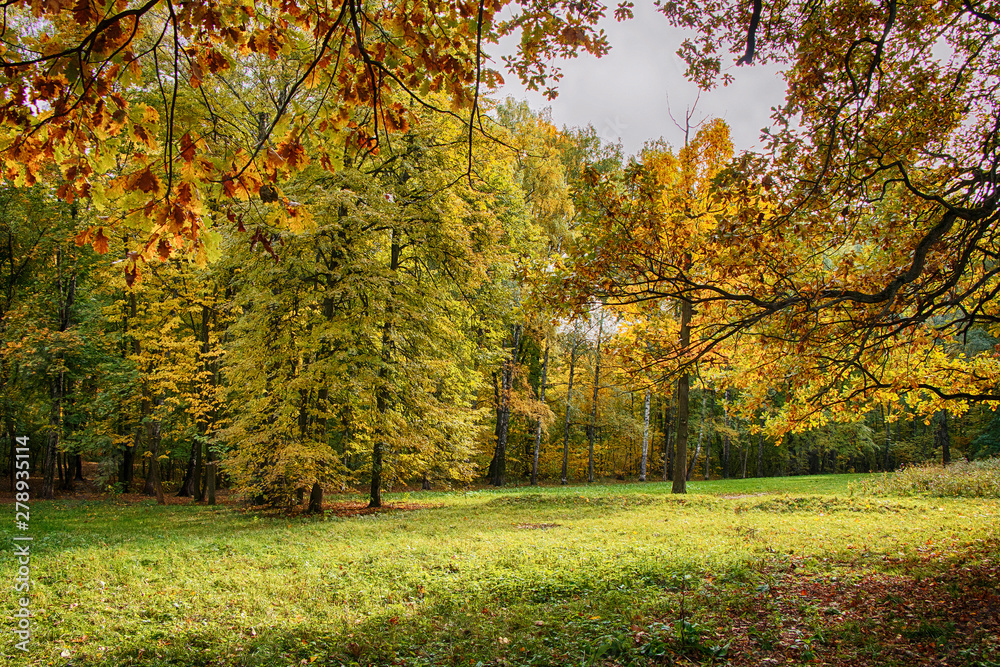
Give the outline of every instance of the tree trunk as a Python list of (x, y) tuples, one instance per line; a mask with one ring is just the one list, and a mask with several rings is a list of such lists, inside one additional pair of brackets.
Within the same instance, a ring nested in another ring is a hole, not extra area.
[(672, 408), (671, 401), (664, 399), (663, 410), (663, 476), (662, 478), (664, 482), (673, 478), (673, 458), (672, 453), (673, 449), (670, 437), (672, 430)]
[(888, 406), (881, 406), (883, 422), (885, 433), (885, 443), (883, 469), (884, 472), (888, 472), (890, 468), (891, 437), (890, 432), (889, 411)]
[[(672, 489), (672, 493), (686, 493), (686, 474), (689, 404), (690, 374), (685, 370), (677, 381), (677, 433), (675, 443), (676, 454)], [(682, 349), (686, 350), (690, 344), (690, 326), (693, 308), (689, 301), (683, 301), (681, 310), (680, 343)]]
[(370, 489), (370, 501), (368, 507), (377, 508), (382, 506), (381, 492), (383, 457), (383, 448), (381, 440), (376, 440), (373, 446), (372, 463), (372, 469)]
[(185, 474), (181, 484), (176, 495), (178, 497), (192, 497), (196, 495), (196, 490), (199, 483), (198, 477), (200, 470), (200, 464), (201, 444), (196, 438), (192, 444), (185, 470)]
[(217, 465), (214, 461), (209, 463), (206, 476), (207, 500), (209, 505), (216, 505), (216, 487)]
[[(215, 421), (215, 408), (213, 407), (208, 415), (197, 422), (197, 435), (190, 451), (183, 481), (177, 493), (178, 497), (192, 497), (198, 502), (204, 501), (207, 490), (207, 476), (208, 446), (205, 442), (211, 423)], [(202, 304), (202, 308), (200, 329), (199, 333), (202, 371), (208, 378), (209, 386), (215, 388), (218, 384), (218, 373), (217, 360), (210, 360), (211, 345), (210, 332), (215, 321), (215, 311), (206, 304)]]
[(512, 346), (510, 358), (504, 362), (501, 372), (497, 411), (497, 441), (491, 471), (491, 484), (498, 487), (505, 485), (506, 461), (506, 449), (509, 431), (510, 407), (514, 372), (517, 359), (521, 333), (521, 324), (513, 326), (512, 337)]
[(62, 395), (63, 373), (61, 372), (57, 375), (52, 377), (50, 381), (50, 395), (51, 403), (49, 423), (50, 429), (47, 435), (43, 471), (42, 498), (49, 499), (53, 498), (55, 487), (56, 463), (62, 426)]
[[(699, 432), (699, 437), (696, 446), (696, 450), (687, 471), (686, 477), (689, 482), (701, 452), (705, 434), (708, 417), (706, 409), (707, 398), (710, 391), (709, 388), (702, 386), (702, 398), (701, 421)], [(705, 480), (709, 480), (709, 458), (707, 450), (706, 453)]]
[[(143, 493), (150, 496), (155, 495), (159, 504), (166, 504), (160, 476), (160, 466), (158, 458), (161, 440), (161, 425), (159, 419), (148, 419), (144, 419), (146, 435), (150, 447), (149, 466)], [(148, 399), (143, 399), (143, 412), (147, 417), (152, 414), (152, 407)], [(162, 401), (157, 400), (157, 407)]]
[(564, 442), (561, 475), (561, 484), (564, 485), (568, 484), (568, 455), (570, 431), (570, 425), (572, 402), (572, 388), (576, 357), (579, 341), (575, 341), (571, 349), (571, 361), (569, 371), (568, 386), (567, 391), (564, 436)]
[(309, 504), (306, 513), (313, 514), (322, 512), (323, 488), (319, 482), (315, 482), (312, 487), (310, 494)]
[(603, 331), (604, 312), (602, 308), (599, 324), (599, 329), (596, 346), (595, 355), (595, 370), (593, 388), (593, 401), (588, 430), (588, 482), (592, 483), (594, 480), (594, 441), (598, 408), (599, 390), (601, 342)]
[(196, 502), (203, 502), (205, 497), (207, 476), (207, 462), (204, 453), (205, 446), (200, 441), (195, 444), (195, 462), (192, 477), (192, 495)]
[[(135, 455), (140, 443), (140, 433), (137, 427), (134, 436), (132, 445), (125, 445), (122, 458), (122, 466), (119, 476), (119, 482), (123, 493), (128, 493), (134, 478), (134, 467)], [(129, 322), (137, 317), (137, 301), (135, 292), (130, 290), (128, 310), (123, 323), (123, 338), (128, 335)], [(140, 341), (133, 336), (131, 343), (132, 353), (138, 355), (140, 351)], [(127, 346), (122, 349), (122, 358), (127, 358), (128, 350)], [(127, 425), (122, 430), (126, 430)]]
[[(533, 452), (530, 483), (533, 486), (537, 485), (538, 479), (538, 465), (543, 427), (541, 417), (539, 417), (536, 427), (535, 442)], [(549, 354), (549, 345), (547, 340), (546, 342), (539, 391), (539, 400), (542, 405), (542, 409), (544, 409), (546, 385), (547, 381), (547, 365)]]
[(756, 465), (756, 477), (763, 477), (763, 455), (765, 439), (763, 428), (765, 424), (765, 421), (762, 413), (760, 421), (761, 429), (759, 434), (758, 449)]
[(65, 490), (65, 483), (64, 467), (65, 453), (57, 451), (56, 458), (56, 478), (58, 483), (57, 488), (61, 490)]
[(729, 479), (731, 471), (730, 469), (731, 451), (731, 439), (728, 432), (730, 422), (728, 412), (728, 405), (731, 399), (731, 389), (727, 388), (724, 394), (723, 414), (726, 431), (723, 435), (722, 470), (723, 479)]
[(647, 389), (645, 393), (644, 402), (644, 426), (640, 465), (640, 471), (639, 480), (645, 483), (646, 479), (648, 452), (650, 429), (650, 404), (651, 398), (650, 391)]
[(401, 248), (399, 233), (395, 229), (391, 231), (390, 263), (389, 268), (391, 276), (385, 309), (385, 320), (383, 324), (382, 337), (381, 366), (379, 372), (379, 384), (376, 394), (376, 405), (380, 420), (373, 445), (369, 508), (382, 507), (381, 492), (384, 450), (387, 448), (385, 426), (390, 401), (389, 382), (389, 369), (392, 362), (393, 333), (395, 302), (396, 273), (399, 267)]
[(75, 487), (73, 478), (74, 476), (72, 467), (73, 455), (67, 452), (62, 453), (63, 475), (62, 490), (73, 491)]
[(195, 475), (194, 492), (194, 500), (197, 502), (204, 502), (207, 494), (207, 486), (209, 474), (208, 470), (210, 463), (206, 457), (202, 456)]
[[(158, 461), (160, 440), (160, 424), (158, 419), (146, 422), (146, 432), (150, 448), (149, 467), (143, 493), (148, 496), (156, 495), (158, 497), (162, 492)], [(150, 410), (144, 410), (144, 412), (150, 412)]]
[[(63, 399), (66, 392), (66, 383), (65, 370), (60, 369), (58, 374), (53, 374), (50, 381), (50, 398), (52, 402), (49, 421), (51, 430), (48, 435), (43, 468), (43, 478), (42, 497), (49, 499), (53, 498), (58, 449), (63, 425)], [(60, 247), (56, 252), (56, 261), (57, 277), (56, 286), (59, 297), (58, 330), (63, 333), (68, 330), (71, 324), (71, 313), (75, 299), (76, 276), (65, 277), (63, 273), (63, 252)], [(61, 358), (57, 357), (52, 360), (58, 364), (62, 364)], [(75, 204), (73, 209), (73, 218), (77, 217)]]
[(153, 490), (153, 494), (146, 494), (156, 496), (158, 504), (165, 505), (166, 503), (159, 472), (159, 462), (154, 455), (150, 460), (149, 475), (147, 479), (147, 488), (151, 485)]

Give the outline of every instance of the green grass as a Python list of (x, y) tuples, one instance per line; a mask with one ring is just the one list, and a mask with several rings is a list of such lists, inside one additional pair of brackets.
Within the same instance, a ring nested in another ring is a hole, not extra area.
[[(759, 493), (774, 494), (788, 493), (803, 494), (849, 494), (852, 486), (871, 476), (860, 474), (830, 474), (810, 476), (759, 478), (701, 481), (696, 479), (687, 483), (688, 494), (724, 495), (755, 494)], [(489, 494), (513, 495), (529, 493), (557, 496), (568, 495), (593, 495), (604, 496), (608, 494), (631, 495), (656, 495), (671, 494), (673, 483), (656, 481), (644, 483), (613, 481), (584, 486), (546, 486), (534, 487), (526, 486), (498, 489), (488, 488), (470, 492), (459, 492), (460, 495)]]
[[(387, 495), (387, 500), (427, 504), (428, 509), (344, 518), (267, 518), (220, 507), (128, 505), (113, 502), (32, 502), (33, 638), (28, 655), (16, 651), (7, 632), (0, 662), (21, 665), (213, 665), (270, 666), (303, 664), (519, 665), (712, 663), (754, 664), (752, 651), (783, 651), (800, 659), (822, 649), (822, 624), (839, 619), (820, 604), (787, 606), (776, 594), (804, 572), (813, 577), (900, 576), (933, 577), (958, 563), (976, 567), (997, 557), (997, 503), (985, 500), (850, 496), (848, 486), (858, 475), (692, 483), (688, 496), (670, 495), (668, 483), (618, 484)], [(726, 621), (745, 617), (772, 623), (754, 629), (744, 647), (726, 646)], [(0, 562), (5, 617), (15, 610), (13, 557)], [(914, 642), (945, 636), (916, 620), (904, 628)], [(952, 626), (945, 635), (954, 643), (962, 630)], [(981, 587), (997, 587), (987, 571)], [(789, 635), (790, 618), (801, 635)], [(875, 664), (894, 664), (883, 654)], [(974, 641), (962, 650), (980, 650)]]

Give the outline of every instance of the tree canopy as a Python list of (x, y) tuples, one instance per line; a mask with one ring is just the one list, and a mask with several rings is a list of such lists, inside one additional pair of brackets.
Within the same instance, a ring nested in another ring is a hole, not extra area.
[[(725, 301), (732, 308), (711, 335), (718, 338), (765, 323), (770, 340), (787, 340), (794, 351), (809, 349), (831, 377), (857, 376), (859, 393), (905, 386), (924, 389), (939, 399), (996, 400), (993, 362), (965, 366), (939, 358), (931, 350), (996, 324), (997, 253), (997, 134), (995, 14), (988, 3), (954, 2), (928, 7), (887, 0), (883, 3), (856, 2), (763, 4), (731, 3), (663, 3), (659, 8), (674, 23), (697, 31), (680, 49), (692, 78), (707, 88), (732, 75), (721, 71), (725, 52), (739, 55), (739, 63), (770, 62), (780, 63), (787, 79), (787, 102), (775, 112), (767, 153), (738, 159), (719, 181), (719, 196), (736, 209), (718, 232), (732, 250), (726, 282), (700, 280), (667, 266), (656, 289), (668, 294), (700, 294), (696, 301)], [(922, 379), (885, 363), (900, 347), (922, 360), (907, 366), (949, 367), (943, 376)]]
[[(354, 0), (325, 4), (294, 2), (216, 2), (155, 0), (139, 3), (75, 0), (71, 2), (18, 2), (6, 7), (2, 19), (3, 48), (0, 59), (0, 154), (4, 159), (4, 177), (16, 185), (53, 182), (64, 200), (87, 199), (103, 213), (100, 223), (78, 237), (106, 252), (111, 229), (124, 226), (142, 231), (144, 244), (135, 250), (146, 257), (182, 249), (205, 252), (211, 228), (221, 216), (240, 217), (250, 200), (271, 205), (270, 217), (293, 220), (299, 210), (282, 185), (311, 163), (334, 174), (361, 154), (375, 154), (427, 110), (462, 121), (468, 134), (492, 132), (480, 114), (482, 94), (502, 77), (485, 63), (485, 45), (519, 30), (523, 41), (509, 66), (531, 87), (544, 86), (559, 74), (546, 60), (582, 49), (599, 54), (607, 49), (605, 38), (592, 27), (605, 8), (599, 3), (527, 2), (498, 19), (503, 2), (435, 2), (373, 4)], [(466, 169), (472, 169), (470, 145)]]

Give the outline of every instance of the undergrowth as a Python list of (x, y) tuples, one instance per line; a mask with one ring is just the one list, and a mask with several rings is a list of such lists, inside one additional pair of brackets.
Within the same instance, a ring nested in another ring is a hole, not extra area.
[(908, 466), (896, 472), (871, 477), (851, 485), (853, 492), (863, 495), (896, 496), (916, 496), (1000, 499), (1000, 457), (977, 461), (958, 461), (947, 465), (935, 464), (924, 464)]

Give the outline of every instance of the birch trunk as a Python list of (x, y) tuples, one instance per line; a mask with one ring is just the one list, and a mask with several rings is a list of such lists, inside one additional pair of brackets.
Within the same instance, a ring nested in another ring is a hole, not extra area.
[[(536, 427), (535, 441), (533, 454), (530, 483), (533, 486), (537, 485), (538, 473), (538, 466), (542, 433), (542, 419), (539, 417)], [(539, 392), (539, 400), (544, 408), (546, 386), (547, 380), (547, 365), (549, 354), (549, 346), (547, 341), (544, 354), (541, 378)]]
[(604, 313), (602, 309), (600, 320), (595, 355), (595, 370), (593, 388), (593, 400), (590, 418), (590, 422), (588, 426), (588, 482), (592, 483), (594, 480), (594, 443), (598, 408), (601, 349), (601, 342), (603, 330)]
[(644, 405), (644, 426), (642, 447), (640, 465), (640, 474), (639, 479), (645, 483), (646, 479), (650, 426), (650, 404), (651, 398), (649, 389), (645, 392)]
[(571, 417), (573, 380), (576, 360), (576, 355), (579, 343), (575, 342), (571, 350), (571, 355), (566, 402), (566, 406), (564, 430), (564, 440), (561, 475), (561, 484), (564, 485), (568, 484), (568, 457)]

